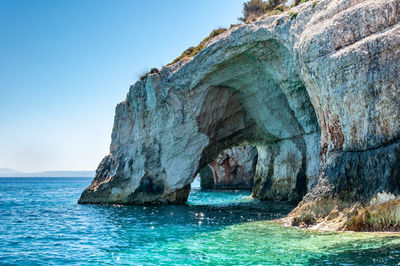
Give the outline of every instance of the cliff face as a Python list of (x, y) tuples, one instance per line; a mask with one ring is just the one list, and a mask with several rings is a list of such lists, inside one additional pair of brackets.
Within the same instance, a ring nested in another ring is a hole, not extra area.
[(378, 192), (392, 193), (396, 198), (400, 191), (400, 73), (400, 0), (323, 0), (308, 2), (280, 15), (266, 18), (255, 23), (233, 28), (208, 42), (205, 48), (192, 59), (178, 62), (138, 82), (130, 88), (126, 100), (117, 106), (110, 152), (100, 164), (93, 182), (82, 194), (79, 203), (116, 203), (129, 204), (152, 203), (181, 203), (186, 201), (194, 176), (224, 149), (243, 144), (254, 144), (258, 150), (258, 160), (253, 195), (262, 199), (303, 200), (285, 222), (305, 225), (318, 224), (333, 224), (338, 228), (358, 213), (354, 210), (367, 207)]
[(215, 160), (199, 171), (201, 181), (201, 188), (206, 189), (252, 189), (257, 163), (257, 148), (252, 145), (241, 147), (236, 147), (225, 150), (219, 154)]

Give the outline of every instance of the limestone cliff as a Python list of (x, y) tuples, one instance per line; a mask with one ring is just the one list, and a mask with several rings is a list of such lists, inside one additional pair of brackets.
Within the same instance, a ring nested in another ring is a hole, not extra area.
[(193, 178), (223, 150), (237, 145), (254, 144), (258, 150), (258, 160), (253, 195), (262, 199), (302, 200), (298, 207), (287, 217), (286, 222), (301, 225), (316, 225), (334, 224), (336, 228), (347, 226), (357, 209), (367, 208), (377, 193), (391, 193), (397, 197), (400, 193), (400, 58), (400, 0), (322, 0), (308, 2), (280, 15), (269, 17), (251, 24), (235, 27), (210, 40), (202, 51), (192, 58), (180, 61), (148, 76), (131, 87), (125, 101), (117, 105), (110, 152), (101, 163), (94, 180), (81, 196), (79, 203), (119, 203), (123, 204), (158, 203), (182, 203), (186, 201)]
[(236, 147), (225, 150), (219, 154), (215, 160), (199, 171), (202, 189), (252, 189), (256, 170), (257, 158), (257, 148), (251, 144), (243, 147)]

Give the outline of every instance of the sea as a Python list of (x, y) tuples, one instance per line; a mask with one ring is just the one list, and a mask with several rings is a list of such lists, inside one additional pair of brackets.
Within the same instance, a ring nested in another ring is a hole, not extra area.
[(295, 206), (289, 204), (270, 202), (261, 202), (250, 197), (251, 191), (201, 191), (197, 179), (193, 185), (187, 205), (175, 206), (78, 205), (77, 201), (81, 193), (90, 183), (93, 178), (0, 178), (0, 265), (209, 265), (400, 265), (400, 235), (380, 233), (325, 232), (284, 227), (271, 221), (284, 216)]

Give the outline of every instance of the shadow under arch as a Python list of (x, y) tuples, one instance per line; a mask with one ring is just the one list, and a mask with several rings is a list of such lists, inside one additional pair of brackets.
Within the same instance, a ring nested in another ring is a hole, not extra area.
[[(190, 191), (190, 185), (200, 170), (214, 159), (223, 150), (230, 147), (251, 144), (257, 146), (258, 160), (253, 190), (253, 196), (262, 200), (300, 201), (303, 196), (316, 183), (319, 167), (319, 152), (320, 128), (307, 91), (300, 77), (299, 70), (291, 53), (283, 44), (273, 39), (260, 42), (253, 42), (245, 51), (239, 47), (229, 47), (224, 49), (228, 56), (216, 56), (214, 61), (208, 62), (207, 52), (200, 53), (189, 62), (169, 76), (161, 74), (151, 74), (144, 80), (139, 81), (131, 88), (125, 101), (117, 106), (110, 152), (100, 164), (92, 184), (82, 193), (79, 203), (145, 204), (181, 204), (186, 202)], [(201, 73), (189, 72), (194, 69), (199, 69)]]
[(204, 78), (196, 87), (207, 91), (206, 96), (203, 101), (200, 113), (196, 119), (199, 131), (207, 135), (209, 139), (208, 145), (202, 150), (197, 172), (213, 161), (219, 153), (226, 149), (236, 146), (251, 144), (256, 146), (258, 150), (258, 161), (253, 190), (253, 196), (261, 199), (268, 200), (300, 201), (316, 182), (319, 168), (319, 150), (320, 128), (307, 91), (300, 77), (299, 70), (295, 64), (293, 56), (285, 46), (275, 40), (271, 40), (257, 43), (250, 49), (235, 57), (216, 66), (215, 70)]

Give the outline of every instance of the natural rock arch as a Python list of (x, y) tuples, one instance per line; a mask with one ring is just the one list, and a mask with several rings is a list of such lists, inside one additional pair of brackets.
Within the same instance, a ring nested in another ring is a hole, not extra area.
[(258, 43), (243, 53), (217, 66), (213, 73), (209, 75), (201, 85), (207, 87), (207, 93), (197, 120), (199, 131), (209, 136), (209, 143), (203, 150), (199, 165), (200, 169), (213, 160), (223, 149), (242, 144), (255, 144), (259, 151), (259, 163), (257, 167), (256, 184), (253, 195), (263, 199), (300, 200), (306, 191), (308, 184), (314, 184), (318, 173), (319, 161), (319, 128), (313, 108), (308, 95), (298, 73), (292, 56), (286, 48), (275, 40), (271, 40), (264, 42)]
[[(400, 6), (398, 0), (383, 0), (378, 2), (371, 0), (321, 0), (307, 3), (293, 9), (297, 16), (285, 13), (250, 24), (233, 28), (208, 42), (205, 48), (191, 60), (182, 60), (148, 76), (131, 87), (125, 101), (117, 106), (110, 153), (100, 164), (93, 182), (82, 194), (79, 203), (181, 203), (186, 200), (192, 180), (200, 169), (213, 160), (221, 150), (236, 145), (252, 143), (258, 147), (259, 157), (253, 195), (265, 199), (300, 200), (305, 192), (309, 192), (291, 216), (307, 212), (319, 219), (338, 219), (341, 210), (355, 206), (368, 206), (370, 200), (381, 191), (400, 194), (400, 143), (400, 104), (398, 95), (400, 84)], [(348, 219), (341, 217), (340, 224)]]
[[(318, 154), (319, 128), (313, 108), (289, 50), (275, 39), (270, 39), (262, 42), (256, 42), (248, 49), (215, 65), (213, 71), (204, 76), (192, 89), (180, 91), (168, 88), (165, 98), (154, 91), (165, 89), (160, 86), (160, 75), (151, 75), (131, 88), (132, 100), (122, 103), (117, 109), (116, 123), (113, 134), (112, 155), (106, 158), (95, 181), (97, 191), (88, 189), (85, 195), (94, 197), (87, 201), (99, 202), (140, 203), (178, 203), (185, 201), (189, 193), (188, 187), (198, 172), (215, 158), (223, 150), (231, 147), (249, 143), (258, 146), (261, 164), (257, 168), (257, 185), (254, 195), (266, 199), (299, 200), (305, 194), (307, 181), (315, 179), (318, 173)], [(159, 119), (153, 115), (162, 116), (161, 124), (151, 121)], [(114, 154), (120, 154), (119, 158), (115, 162)], [(165, 130), (173, 130), (168, 134), (164, 134)], [(98, 185), (99, 176), (103, 182)], [(274, 173), (279, 168), (282, 173)], [(280, 163), (273, 163), (278, 158)], [(142, 171), (136, 176), (138, 169)], [(140, 166), (136, 165), (139, 160)]]

